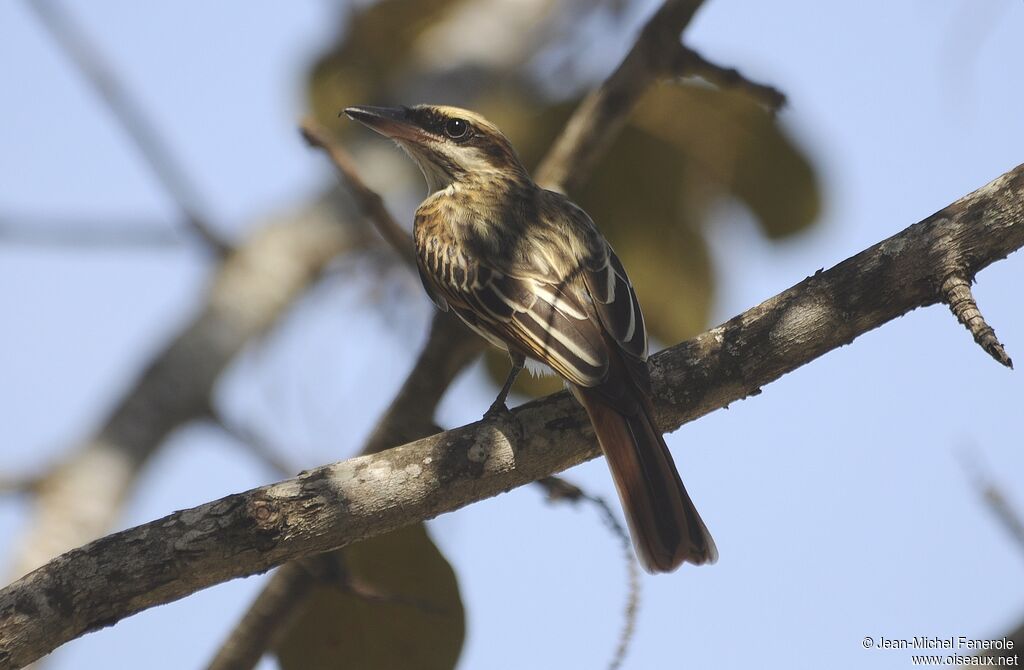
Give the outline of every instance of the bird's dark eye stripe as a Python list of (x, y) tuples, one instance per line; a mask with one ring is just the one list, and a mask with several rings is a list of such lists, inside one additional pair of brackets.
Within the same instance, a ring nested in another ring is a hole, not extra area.
[(468, 122), (460, 118), (450, 118), (445, 124), (444, 131), (447, 136), (452, 139), (464, 139), (468, 134), (469, 130), (469, 126)]

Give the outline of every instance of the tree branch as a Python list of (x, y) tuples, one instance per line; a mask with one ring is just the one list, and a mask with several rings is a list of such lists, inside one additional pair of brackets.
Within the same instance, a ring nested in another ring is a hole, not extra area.
[(1018, 549), (1024, 550), (1024, 518), (1020, 514), (991, 474), (988, 468), (983, 466), (980, 454), (977, 450), (964, 451), (961, 456), (961, 462), (972, 486), (976, 491), (989, 510), (1011, 537)]
[(302, 561), (293, 561), (283, 566), (276, 572), (222, 645), (208, 666), (206, 670), (238, 670), (255, 667), (267, 649), (274, 646), (275, 638), (285, 631), (298, 614), (301, 606), (319, 581), (318, 577), (305, 567)]
[(133, 142), (160, 182), (180, 208), (191, 231), (218, 255), (225, 255), (231, 249), (207, 224), (202, 216), (196, 188), (139, 105), (120, 84), (113, 70), (86, 36), (66, 15), (56, 8), (52, 0), (29, 0), (28, 4), (58, 45), (75, 65), (105, 103)]
[[(391, 404), (379, 420), (363, 448), (363, 454), (370, 454), (442, 431), (434, 423), (436, 408), (453, 379), (482, 350), (483, 342), (449, 314), (437, 312), (431, 324), (427, 340), (406, 380)], [(289, 621), (304, 604), (318, 575), (327, 572), (336, 561), (335, 553), (325, 553), (287, 563), (277, 570), (263, 590), (229, 634), (209, 666), (207, 670), (247, 670), (254, 667), (267, 650), (273, 648), (275, 637), (285, 632)]]
[(986, 321), (979, 309), (970, 288), (970, 283), (964, 276), (954, 273), (947, 278), (942, 287), (943, 298), (954, 315), (969, 331), (978, 345), (995, 360), (1005, 366), (1012, 369), (1013, 365), (1001, 342), (997, 338), (993, 329)]
[(308, 145), (324, 150), (336, 168), (340, 179), (356, 200), (357, 206), (372, 223), (383, 238), (411, 268), (416, 268), (416, 259), (412, 237), (390, 214), (379, 195), (365, 184), (359, 174), (354, 161), (341, 144), (330, 137), (330, 133), (312, 118), (305, 118), (300, 125), (300, 132)]
[(373, 233), (364, 226), (349, 223), (343, 205), (331, 196), (259, 229), (225, 260), (212, 279), (206, 299), (196, 315), (147, 366), (126, 391), (96, 435), (89, 436), (41, 479), (39, 494), (35, 499), (35, 515), (15, 553), (12, 571), (17, 578), (59, 554), (105, 534), (138, 471), (171, 432), (185, 423), (208, 416), (211, 390), (221, 372), (244, 346), (269, 331), (337, 255), (365, 246)]
[[(599, 450), (584, 411), (563, 391), (515, 409), (511, 421), (475, 423), (381, 452), (314, 469), (291, 479), (213, 501), (101, 539), (59, 557), (0, 591), (0, 669), (22, 666), (83, 633), (105, 627), (129, 615), (229, 579), (258, 573), (289, 560), (342, 547), (458, 508), (552, 474), (599, 455)], [(761, 390), (761, 386), (911, 310), (942, 301), (942, 285), (954, 272), (972, 280), (978, 271), (1024, 245), (1024, 167), (1020, 166), (921, 222), (825, 271), (821, 271), (722, 325), (654, 356), (651, 365), (658, 423), (666, 431)]]
[(374, 453), (440, 431), (434, 423), (436, 409), (448, 387), (459, 373), (478, 356), (485, 346), (484, 341), (470, 331), (455, 317), (448, 313), (437, 312), (433, 317), (427, 340), (407, 378), (387, 409), (378, 421), (363, 450), (364, 454)]
[(253, 427), (243, 426), (229, 419), (214, 408), (210, 408), (210, 414), (208, 418), (209, 425), (219, 430), (225, 435), (246, 449), (253, 456), (281, 477), (287, 477), (301, 469), (293, 466), (282, 456), (280, 451), (257, 432)]
[(31, 475), (13, 476), (0, 474), (0, 495), (22, 495), (35, 494), (38, 490), (41, 484), (43, 478), (39, 475)]
[[(1002, 489), (982, 460), (980, 452), (976, 449), (965, 449), (960, 454), (960, 460), (971, 485), (1000, 524), (1008, 533), (1018, 549), (1024, 549), (1024, 520)], [(1013, 642), (1003, 649), (997, 648), (977, 651), (974, 656), (981, 656), (1008, 659), (1003, 664), (1007, 666), (1019, 665), (1019, 654), (1024, 645), (1024, 622), (1020, 622), (1016, 627), (993, 641), (1005, 639)]]
[[(426, 343), (402, 387), (378, 422), (363, 448), (364, 454), (377, 452), (440, 431), (433, 419), (437, 406), (451, 382), (482, 350), (483, 342), (451, 315), (437, 312), (432, 320)], [(275, 636), (286, 630), (286, 623), (304, 603), (319, 572), (335, 559), (331, 553), (308, 558), (303, 566), (294, 561), (281, 567), (229, 634), (209, 666), (209, 670), (246, 670), (253, 667), (271, 646)], [(324, 150), (336, 168), (340, 179), (353, 196), (361, 213), (371, 221), (379, 233), (414, 272), (416, 265), (412, 237), (394, 220), (380, 196), (363, 182), (351, 157), (340, 143), (332, 139), (327, 131), (309, 118), (301, 123), (300, 132), (310, 145)]]
[(603, 154), (625, 124), (633, 107), (650, 85), (659, 78), (671, 73), (681, 46), (680, 35), (692, 19), (704, 0), (667, 0), (644, 26), (635, 44), (614, 73), (580, 103), (563, 132), (537, 170), (536, 181), (549, 188), (569, 193), (585, 182), (598, 158)]
[(111, 222), (109, 218), (97, 216), (93, 219), (86, 218), (54, 217), (0, 213), (0, 244), (45, 247), (74, 247), (80, 249), (101, 249), (116, 248), (139, 249), (169, 249), (193, 242), (189, 236), (158, 221), (140, 222), (121, 220)]
[(755, 82), (747, 78), (736, 69), (720, 66), (705, 59), (701, 54), (686, 46), (680, 46), (673, 69), (677, 75), (682, 77), (695, 76), (721, 88), (734, 88), (744, 91), (773, 113), (781, 109), (786, 104), (786, 95), (773, 86)]

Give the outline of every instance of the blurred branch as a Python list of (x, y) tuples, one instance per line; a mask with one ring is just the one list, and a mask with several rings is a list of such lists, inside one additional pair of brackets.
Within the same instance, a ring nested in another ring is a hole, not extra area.
[(988, 508), (999, 521), (1015, 542), (1020, 550), (1024, 550), (1024, 520), (1008, 499), (987, 468), (983, 466), (980, 454), (975, 450), (961, 453), (961, 463), (971, 483)]
[(755, 82), (746, 78), (737, 69), (720, 66), (709, 61), (693, 49), (681, 45), (671, 69), (680, 77), (696, 76), (723, 89), (738, 89), (749, 95), (773, 113), (778, 111), (786, 104), (786, 95), (773, 86)]
[(296, 472), (300, 469), (292, 466), (281, 457), (280, 450), (270, 443), (251, 428), (241, 426), (228, 419), (216, 411), (211, 411), (210, 424), (241, 445), (260, 461), (278, 475), (286, 477)]
[[(425, 345), (402, 387), (375, 427), (362, 450), (364, 454), (373, 453), (441, 431), (433, 422), (437, 406), (454, 377), (478, 355), (483, 346), (482, 340), (471, 334), (452, 315), (437, 312), (434, 316)], [(323, 553), (282, 565), (271, 577), (267, 584), (224, 641), (207, 670), (247, 670), (255, 667), (266, 651), (275, 647), (277, 639), (284, 633), (322, 575), (332, 571), (336, 557), (334, 553)], [(251, 446), (258, 444), (259, 440), (250, 440), (245, 433), (232, 432)], [(266, 451), (262, 446), (254, 446), (256, 454)]]
[[(402, 387), (375, 427), (363, 448), (363, 454), (372, 454), (440, 431), (433, 419), (438, 405), (448, 387), (461, 370), (478, 355), (483, 346), (483, 341), (471, 333), (451, 315), (437, 312), (432, 321), (427, 341)], [(335, 553), (321, 553), (296, 562), (289, 562), (276, 571), (264, 589), (228, 636), (210, 665), (208, 670), (247, 670), (254, 667), (266, 651), (273, 648), (278, 635), (283, 634), (289, 622), (311, 592), (307, 582), (312, 578), (299, 576), (331, 573), (337, 557)], [(288, 589), (298, 590), (302, 593), (292, 593)]]
[(469, 331), (455, 316), (437, 311), (433, 318), (427, 340), (407, 378), (387, 409), (378, 421), (363, 450), (363, 454), (371, 454), (440, 431), (433, 421), (437, 407), (445, 392), (455, 378), (486, 346), (482, 339)]
[(300, 607), (306, 600), (320, 580), (304, 566), (304, 561), (292, 561), (277, 570), (230, 635), (220, 647), (208, 666), (208, 670), (241, 670), (255, 667), (267, 649), (275, 646), (276, 638), (286, 631), (298, 613)]
[(300, 127), (300, 132), (308, 145), (324, 150), (335, 166), (342, 182), (349, 190), (355, 199), (359, 208), (370, 220), (384, 239), (411, 268), (416, 268), (416, 260), (412, 236), (394, 220), (386, 208), (381, 197), (367, 186), (358, 173), (355, 162), (341, 144), (332, 138), (327, 130), (311, 118), (305, 118)]
[(632, 109), (652, 82), (670, 73), (681, 47), (680, 36), (704, 0), (666, 0), (644, 26), (636, 42), (614, 73), (580, 103), (563, 132), (537, 170), (536, 181), (546, 187), (567, 192), (573, 191), (586, 180), (597, 160), (607, 149), (625, 124)]
[[(0, 591), (0, 669), (22, 666), (83, 633), (107, 626), (138, 611), (180, 598), (216, 583), (256, 573), (297, 558), (335, 549), (450, 511), (558, 472), (600, 454), (588, 418), (564, 391), (514, 409), (509, 420), (477, 422), (392, 449), (317, 468), (293, 478), (214, 501), (108, 536), (61, 556)], [(718, 327), (652, 356), (652, 379), (660, 428), (667, 430), (760, 391), (762, 386), (912, 309), (941, 302), (943, 281), (953, 272), (969, 277), (1024, 245), (1024, 169), (1022, 165), (935, 214), (826, 271), (821, 271)]]
[[(372, 453), (441, 431), (433, 419), (437, 406), (451, 382), (481, 351), (484, 343), (451, 315), (439, 312), (434, 315), (426, 342), (405, 382), (364, 445), (363, 453)], [(329, 572), (335, 558), (331, 553), (308, 557), (299, 565), (293, 562), (282, 566), (229, 634), (209, 666), (211, 670), (240, 670), (254, 667), (304, 602), (310, 593), (309, 582), (317, 579), (308, 575)], [(370, 219), (380, 233), (415, 272), (412, 238), (393, 219), (378, 194), (365, 185), (347, 152), (311, 121), (305, 121), (301, 130), (309, 143), (328, 152), (342, 179), (354, 195), (361, 214)], [(258, 454), (266, 451), (254, 441), (250, 443)]]
[(33, 494), (37, 492), (42, 481), (42, 477), (38, 475), (10, 476), (0, 475), (0, 495), (25, 494)]
[(587, 502), (596, 508), (605, 524), (619, 542), (627, 572), (627, 598), (619, 640), (612, 658), (608, 666), (609, 670), (616, 670), (622, 667), (634, 635), (640, 600), (640, 574), (631, 540), (628, 534), (605, 499), (587, 493), (577, 486), (560, 477), (550, 476), (539, 479), (536, 483), (547, 491), (549, 501), (574, 503)]
[(426, 600), (407, 596), (402, 594), (384, 592), (375, 587), (372, 583), (358, 578), (347, 572), (334, 576), (337, 587), (340, 591), (367, 602), (378, 604), (396, 605), (413, 608), (431, 614), (444, 614), (445, 610)]
[(586, 181), (598, 158), (605, 152), (626, 122), (633, 108), (651, 84), (667, 76), (695, 76), (722, 88), (734, 88), (745, 92), (774, 113), (785, 104), (785, 95), (774, 87), (749, 80), (735, 69), (714, 64), (692, 49), (682, 45), (681, 36), (704, 0), (666, 0), (645, 25), (633, 47), (613, 74), (585, 98), (576, 109), (565, 130), (537, 170), (536, 180), (547, 187), (565, 192), (573, 191)]
[(205, 301), (196, 315), (147, 366), (133, 385), (129, 386), (97, 434), (86, 439), (43, 477), (35, 501), (34, 517), (26, 526), (26, 535), (16, 550), (12, 572), (19, 577), (59, 554), (106, 533), (140, 469), (171, 432), (186, 423), (207, 417), (211, 391), (221, 372), (245, 346), (268, 331), (338, 255), (366, 245), (372, 233), (364, 227), (347, 223), (343, 203), (329, 196), (259, 229), (223, 262), (212, 278)]
[(67, 14), (58, 8), (54, 0), (28, 0), (27, 4), (33, 11), (55, 41), (103, 100), (133, 142), (159, 181), (174, 200), (182, 212), (190, 230), (210, 248), (221, 256), (230, 249), (209, 227), (202, 216), (197, 191), (184, 170), (138, 103), (120, 83), (112, 68), (103, 58), (99, 51)]
[(6, 215), (0, 215), (0, 244), (13, 244), (50, 247), (107, 248), (166, 248), (179, 247), (187, 241), (181, 233), (171, 230), (161, 229), (162, 223), (154, 221), (150, 224), (142, 224), (126, 221), (122, 222), (96, 219), (95, 221)]

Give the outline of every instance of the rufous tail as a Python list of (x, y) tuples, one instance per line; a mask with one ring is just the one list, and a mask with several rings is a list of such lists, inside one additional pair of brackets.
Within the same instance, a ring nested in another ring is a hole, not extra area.
[(627, 519), (636, 553), (642, 566), (649, 572), (671, 572), (684, 562), (696, 564), (713, 563), (718, 556), (715, 544), (686, 491), (661, 433), (652, 421), (649, 407), (645, 399), (638, 399), (634, 413), (624, 413), (611, 406), (592, 390), (578, 387), (575, 393), (587, 411), (611, 471)]

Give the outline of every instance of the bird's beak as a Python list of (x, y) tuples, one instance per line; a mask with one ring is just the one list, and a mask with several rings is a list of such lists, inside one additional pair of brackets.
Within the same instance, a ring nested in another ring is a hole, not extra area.
[(381, 134), (396, 140), (418, 140), (423, 137), (424, 131), (409, 119), (408, 110), (403, 107), (390, 108), (386, 107), (356, 106), (344, 109), (344, 113), (352, 119), (361, 123)]

